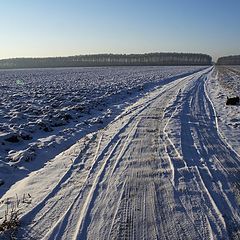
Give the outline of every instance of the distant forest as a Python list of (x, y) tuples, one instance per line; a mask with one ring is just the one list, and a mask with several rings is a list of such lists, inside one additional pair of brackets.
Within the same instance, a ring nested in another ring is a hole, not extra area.
[(107, 66), (144, 66), (151, 65), (155, 66), (180, 65), (212, 65), (212, 60), (211, 56), (204, 54), (182, 53), (149, 53), (147, 54), (104, 54), (88, 55), (84, 55), (65, 57), (59, 57), (37, 58), (18, 58), (6, 59), (0, 60), (0, 69), (27, 68), (43, 68), (66, 67), (84, 67)]
[(222, 57), (217, 60), (217, 64), (220, 65), (240, 65), (240, 55), (234, 55), (236, 56), (232, 56)]

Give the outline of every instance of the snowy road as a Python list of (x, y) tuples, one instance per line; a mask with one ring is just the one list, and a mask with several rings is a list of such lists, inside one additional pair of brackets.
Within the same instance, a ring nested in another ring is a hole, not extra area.
[(239, 174), (240, 157), (222, 137), (218, 129), (214, 108), (205, 88), (205, 84), (211, 76), (212, 68), (185, 77), (178, 79), (156, 89), (129, 108), (105, 128), (87, 137), (84, 141), (80, 141), (64, 153), (70, 161), (65, 169), (56, 176), (51, 176), (50, 172), (56, 169), (54, 161), (38, 172), (29, 176), (28, 182), (31, 187), (37, 189), (42, 198), (38, 197), (23, 217), (23, 224), (18, 238), (25, 239), (159, 239), (237, 239), (239, 235), (240, 216), (239, 203), (240, 199)]

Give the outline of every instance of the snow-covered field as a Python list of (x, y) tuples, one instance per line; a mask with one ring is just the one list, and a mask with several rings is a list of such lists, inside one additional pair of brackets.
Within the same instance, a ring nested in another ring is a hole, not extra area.
[[(1, 175), (5, 182), (1, 187), (2, 194), (0, 212), (2, 216), (11, 202), (18, 202), (17, 207), (21, 213), (21, 225), (18, 229), (17, 235), (18, 239), (177, 239), (239, 239), (240, 233), (239, 143), (239, 127), (226, 127), (232, 118), (238, 119), (237, 108), (225, 107), (224, 81), (231, 81), (219, 77), (211, 66), (198, 72), (196, 67), (125, 67), (123, 68), (104, 68), (14, 71), (3, 71), (2, 78), (6, 91), (3, 99), (7, 104), (1, 105), (2, 119), (2, 156)], [(7, 141), (5, 137), (14, 135), (18, 142)], [(31, 137), (25, 139), (20, 135), (22, 130)], [(12, 88), (6, 87), (11, 78), (13, 83)], [(8, 121), (17, 117), (15, 124)], [(27, 105), (32, 110), (23, 111)], [(7, 96), (13, 99), (7, 101)]]
[[(0, 184), (5, 183), (0, 188), (0, 196), (17, 180), (23, 178), (32, 171), (41, 168), (45, 163), (56, 155), (69, 147), (77, 140), (88, 132), (96, 131), (96, 129), (101, 128), (122, 111), (122, 109), (141, 96), (160, 82), (175, 76), (188, 74), (197, 70), (203, 67), (107, 67), (103, 68), (80, 68), (24, 70), (0, 70), (0, 94), (1, 98), (0, 107)], [(9, 167), (9, 165), (16, 168)]]

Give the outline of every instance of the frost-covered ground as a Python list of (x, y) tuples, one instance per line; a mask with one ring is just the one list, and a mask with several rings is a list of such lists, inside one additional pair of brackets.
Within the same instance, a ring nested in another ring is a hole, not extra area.
[[(145, 68), (127, 68), (140, 70), (139, 76), (145, 75), (144, 80), (148, 79), (146, 72), (155, 70), (160, 71), (166, 70), (165, 74), (157, 80), (149, 78), (143, 86), (132, 83), (133, 89), (126, 91), (124, 87), (121, 92), (103, 100), (101, 105), (94, 106), (78, 119), (71, 119), (66, 125), (54, 127), (52, 132), (43, 132), (47, 135), (36, 143), (44, 144), (42, 150), (35, 151), (37, 157), (28, 163), (22, 159), (14, 166), (20, 166), (12, 172), (28, 171), (29, 175), (20, 177), (3, 195), (0, 204), (0, 216), (4, 216), (5, 211), (13, 206), (20, 212), (20, 225), (15, 234), (18, 239), (71, 239), (75, 240), (90, 239), (171, 239), (238, 240), (240, 236), (240, 204), (239, 171), (240, 157), (234, 146), (225, 136), (224, 123), (220, 123), (219, 114), (223, 115), (228, 112), (220, 112), (220, 101), (211, 89), (222, 89), (221, 81), (215, 78), (213, 66), (191, 74), (182, 74), (195, 69), (183, 67), (180, 73), (172, 68), (143, 67)], [(58, 134), (72, 125), (76, 135), (71, 138), (77, 140), (69, 148), (60, 141), (58, 147), (52, 135), (68, 138), (67, 134)], [(45, 164), (32, 171), (31, 167), (40, 162), (42, 157)], [(86, 122), (78, 132), (76, 125), (84, 120)], [(107, 111), (109, 115), (99, 118)], [(48, 162), (50, 151), (53, 156)], [(57, 155), (59, 147), (62, 152)]]
[(0, 187), (0, 196), (17, 180), (22, 178), (34, 170), (41, 168), (44, 163), (73, 144), (78, 139), (87, 133), (95, 130), (101, 128), (122, 111), (122, 109), (164, 80), (180, 75), (188, 74), (202, 68), (203, 67), (107, 67), (103, 68), (83, 68), (49, 69), (19, 70), (0, 70), (0, 94), (1, 98), (0, 107), (0, 184), (4, 184)]
[(240, 105), (236, 106), (226, 105), (227, 97), (231, 97), (240, 96), (240, 66), (232, 66), (224, 67), (218, 66), (215, 70), (213, 74), (213, 78), (211, 78), (207, 85), (207, 89), (214, 104), (216, 110), (218, 123), (221, 132), (222, 132), (223, 136), (240, 155)]

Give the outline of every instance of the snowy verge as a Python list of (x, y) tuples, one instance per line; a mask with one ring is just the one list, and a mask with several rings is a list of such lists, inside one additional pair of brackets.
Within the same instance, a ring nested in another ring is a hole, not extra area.
[[(228, 86), (233, 84), (232, 79), (224, 78), (225, 84), (221, 84), (222, 79), (220, 79), (216, 69), (215, 68), (211, 75), (206, 82), (206, 90), (213, 105), (216, 113), (216, 121), (218, 129), (220, 133), (227, 143), (240, 155), (240, 106), (227, 106), (226, 103), (227, 97), (232, 95), (232, 90), (223, 86)], [(237, 81), (235, 84), (239, 84)], [(226, 83), (229, 81), (229, 84)]]

